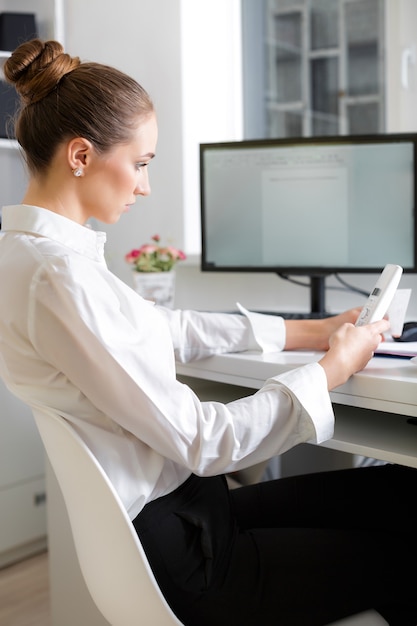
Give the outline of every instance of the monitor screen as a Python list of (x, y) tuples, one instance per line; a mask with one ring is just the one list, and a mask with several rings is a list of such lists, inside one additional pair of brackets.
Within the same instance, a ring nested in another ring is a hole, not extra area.
[(407, 271), (417, 272), (415, 207), (417, 157), (417, 134), (404, 134), (273, 139), (205, 144), (200, 145), (202, 244), (202, 271), (251, 271), (274, 272), (284, 275), (326, 276), (331, 274), (359, 272), (367, 273), (380, 272), (387, 263), (399, 264)]

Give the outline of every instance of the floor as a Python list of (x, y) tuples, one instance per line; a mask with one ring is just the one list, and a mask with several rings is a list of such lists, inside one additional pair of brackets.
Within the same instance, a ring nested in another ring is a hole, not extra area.
[(47, 551), (9, 566), (0, 570), (0, 626), (51, 626), (51, 621), (49, 605), (49, 583), (48, 560)]

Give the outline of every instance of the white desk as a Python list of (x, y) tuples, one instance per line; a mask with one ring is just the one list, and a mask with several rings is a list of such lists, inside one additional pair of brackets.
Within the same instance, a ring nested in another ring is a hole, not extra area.
[[(332, 449), (410, 466), (417, 467), (417, 425), (408, 424), (408, 417), (417, 417), (417, 368), (406, 359), (386, 357), (374, 357), (365, 369), (352, 377), (348, 382), (331, 393), (336, 419), (334, 438), (320, 445)], [(319, 359), (322, 354), (315, 352), (296, 351), (267, 354), (251, 353), (230, 354), (215, 356), (194, 363), (177, 365), (178, 375), (187, 377), (187, 382), (206, 380), (219, 383), (213, 390), (217, 395), (210, 399), (227, 401), (229, 397), (229, 387), (233, 386), (234, 397), (242, 386), (242, 395), (260, 388), (267, 378)]]

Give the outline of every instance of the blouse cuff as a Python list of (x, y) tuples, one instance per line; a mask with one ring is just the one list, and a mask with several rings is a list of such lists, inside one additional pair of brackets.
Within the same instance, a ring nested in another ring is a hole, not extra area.
[(249, 311), (239, 303), (236, 304), (239, 310), (249, 321), (252, 333), (252, 337), (249, 338), (248, 350), (260, 350), (264, 352), (275, 352), (284, 350), (286, 339), (286, 329), (284, 319), (278, 316), (263, 314)]
[(324, 370), (318, 362), (314, 362), (299, 368), (291, 370), (277, 376), (277, 380), (286, 386), (289, 390), (297, 399), (301, 406), (303, 411), (308, 414), (314, 426), (315, 432), (315, 437), (308, 442), (318, 444), (332, 438), (334, 433), (334, 414), (330, 398), (327, 387), (327, 378)]

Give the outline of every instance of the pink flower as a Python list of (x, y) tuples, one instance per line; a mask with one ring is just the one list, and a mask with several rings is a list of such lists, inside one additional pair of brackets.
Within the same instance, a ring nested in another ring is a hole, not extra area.
[(171, 246), (168, 246), (165, 250), (165, 252), (173, 257), (174, 259), (183, 260), (187, 257), (186, 256), (182, 251)]
[(125, 261), (133, 265), (133, 269), (138, 272), (153, 272), (170, 271), (178, 261), (187, 259), (184, 252), (172, 246), (159, 246), (160, 236), (156, 234), (150, 239), (155, 243), (148, 244), (144, 244), (139, 248), (134, 249), (125, 255)]
[(133, 249), (132, 251), (125, 255), (125, 258), (126, 262), (130, 263), (134, 263), (135, 259), (139, 256), (140, 256), (140, 250), (136, 249)]
[(158, 250), (158, 246), (150, 244), (145, 244), (141, 246), (139, 250), (139, 256), (142, 254), (151, 254), (157, 251)]

